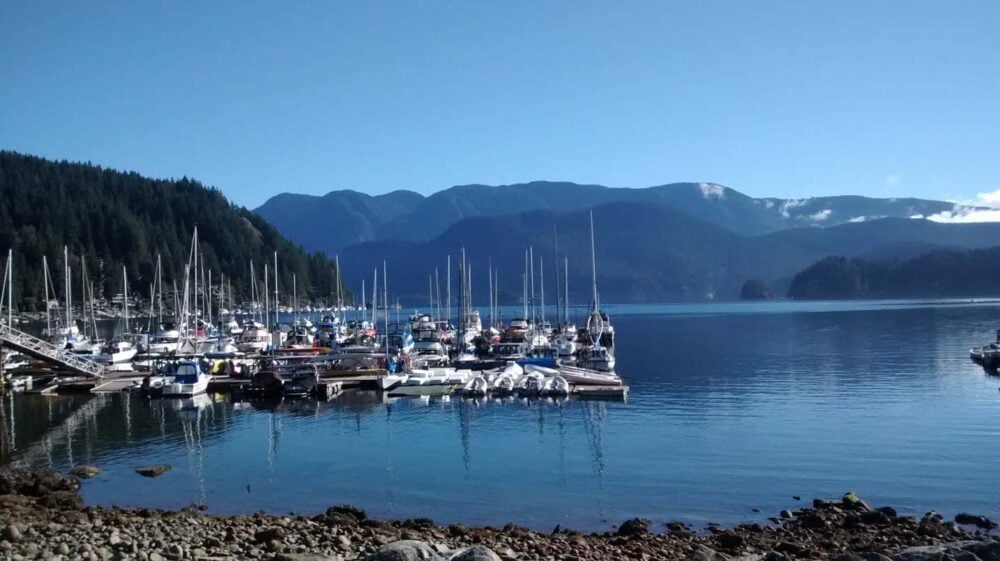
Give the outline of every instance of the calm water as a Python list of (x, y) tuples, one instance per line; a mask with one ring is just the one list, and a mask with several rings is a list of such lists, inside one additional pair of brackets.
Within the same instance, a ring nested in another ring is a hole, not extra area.
[[(1000, 322), (998, 303), (792, 303), (624, 306), (612, 310), (619, 337), (619, 370), (633, 389), (627, 403), (568, 401), (385, 400), (373, 393), (352, 393), (328, 403), (261, 408), (217, 398), (199, 409), (193, 402), (147, 401), (137, 397), (52, 398), (2, 396), (3, 460), (64, 469), (83, 463), (100, 466), (105, 472), (82, 486), (88, 503), (175, 507), (204, 502), (212, 512), (318, 512), (336, 503), (353, 503), (380, 517), (429, 516), (437, 521), (500, 525), (510, 521), (541, 529), (562, 525), (595, 530), (611, 527), (632, 516), (671, 520), (736, 522), (766, 516), (796, 504), (792, 497), (837, 496), (852, 489), (870, 501), (918, 514), (930, 509), (1000, 515), (1000, 379), (988, 377), (966, 358), (969, 345), (989, 341)], [(153, 481), (134, 475), (133, 467), (152, 463), (171, 463), (173, 471)]]

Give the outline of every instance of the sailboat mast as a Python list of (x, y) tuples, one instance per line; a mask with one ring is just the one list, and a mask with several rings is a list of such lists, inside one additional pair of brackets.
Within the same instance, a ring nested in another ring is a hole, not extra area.
[(127, 269), (124, 265), (123, 268), (123, 306), (124, 324), (124, 328), (125, 334), (129, 334), (128, 297)]
[(70, 270), (68, 258), (68, 246), (64, 246), (64, 280), (65, 302), (66, 307), (65, 314), (65, 328), (69, 329), (71, 325), (71, 285)]
[(156, 275), (159, 279), (158, 290), (158, 322), (162, 322), (163, 310), (163, 291), (162, 282), (163, 280), (162, 275), (161, 256), (158, 252), (157, 257), (157, 266)]
[(566, 325), (569, 325), (569, 302), (568, 279), (568, 256), (564, 260), (564, 296), (565, 300), (563, 308), (564, 316), (564, 321)]
[(446, 283), (446, 308), (447, 322), (450, 322), (451, 318), (451, 284), (450, 265), (451, 261), (450, 259), (450, 255), (447, 256)]
[(528, 290), (527, 286), (528, 280), (528, 264), (529, 254), (527, 250), (525, 250), (525, 265), (522, 284), (523, 286), (523, 317), (526, 321), (528, 318)]
[(489, 312), (490, 324), (491, 328), (494, 327), (494, 318), (493, 295), (493, 280), (492, 263), (489, 259), (488, 266), (488, 274), (489, 296)]
[(529, 272), (530, 292), (531, 318), (532, 326), (535, 326), (535, 314), (536, 316), (535, 297), (534, 272), (533, 250), (533, 246), (529, 246)]
[(541, 321), (544, 325), (545, 321), (545, 309), (544, 286), (544, 262), (543, 257), (540, 257), (539, 263), (540, 269), (540, 291)]
[(8, 300), (8, 319), (7, 326), (13, 328), (13, 296), (14, 282), (12, 258), (12, 249), (8, 249), (8, 256), (7, 265), (9, 280), (9, 284), (7, 292)]
[(49, 301), (50, 301), (49, 286), (49, 272), (47, 262), (47, 256), (43, 256), (44, 287), (45, 293), (46, 323), (46, 333), (50, 336), (52, 335), (51, 328), (51, 323)]
[(441, 311), (440, 295), (439, 271), (438, 267), (435, 267), (435, 274), (434, 278), (435, 282), (435, 297), (437, 305), (436, 308), (435, 317), (440, 320), (441, 316)]
[(593, 211), (591, 209), (590, 214), (590, 234), (591, 242), (592, 264), (592, 272), (593, 302), (595, 311), (599, 309), (598, 295), (596, 271), (596, 258), (594, 236)]
[(385, 315), (383, 324), (384, 326), (384, 342), (386, 357), (386, 366), (387, 372), (389, 367), (389, 338), (388, 321), (389, 315), (388, 310), (387, 281), (387, 265), (386, 261), (383, 261), (383, 293), (384, 313)]
[(378, 291), (378, 270), (377, 266), (374, 270), (373, 294), (372, 301), (373, 305), (372, 312), (372, 320), (373, 327), (377, 327), (377, 320), (376, 315), (377, 311)]
[(279, 311), (279, 289), (278, 285), (279, 277), (277, 256), (277, 252), (275, 250), (273, 254), (274, 262), (274, 300), (275, 322), (276, 329), (280, 326)]
[(339, 262), (339, 255), (335, 256), (336, 278), (336, 286), (337, 314), (339, 314), (342, 308), (341, 282), (341, 278)]
[(270, 321), (270, 303), (269, 280), (269, 264), (265, 262), (264, 281), (264, 295), (265, 299), (264, 308), (264, 312), (262, 318), (263, 319), (262, 323), (266, 326)]

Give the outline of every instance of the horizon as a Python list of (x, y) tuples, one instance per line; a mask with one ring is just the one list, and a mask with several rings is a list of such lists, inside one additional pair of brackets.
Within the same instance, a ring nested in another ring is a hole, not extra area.
[(706, 3), (695, 6), (631, 5), (614, 9), (570, 3), (452, 6), (441, 3), (379, 6), (308, 5), (291, 12), (263, 4), (239, 11), (225, 3), (196, 8), (173, 6), (82, 7), (45, 2), (10, 6), (0, 56), (6, 74), (0, 93), (0, 123), (6, 148), (51, 159), (91, 162), (152, 177), (191, 177), (220, 190), (236, 203), (253, 209), (280, 192), (319, 195), (345, 188), (372, 195), (407, 189), (425, 195), (459, 184), (509, 185), (546, 179), (633, 188), (679, 182), (710, 182), (729, 186), (752, 197), (792, 199), (853, 194), (882, 198), (910, 197), (996, 206), (1000, 201), (1000, 172), (991, 162), (1000, 145), (1000, 114), (990, 101), (1000, 93), (1000, 77), (981, 69), (1000, 66), (1000, 55), (989, 41), (1000, 7), (987, 2), (952, 7), (929, 2), (908, 3), (905, 10), (853, 1), (832, 7), (812, 2), (773, 6), (764, 12), (752, 6)]

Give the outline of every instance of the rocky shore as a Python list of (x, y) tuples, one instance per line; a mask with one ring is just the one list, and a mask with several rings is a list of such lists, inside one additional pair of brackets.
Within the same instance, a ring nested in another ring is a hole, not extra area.
[(627, 521), (615, 532), (589, 534), (558, 528), (547, 534), (511, 525), (500, 528), (435, 525), (430, 519), (395, 521), (369, 519), (361, 509), (339, 505), (313, 517), (287, 517), (266, 515), (212, 516), (193, 508), (176, 511), (90, 507), (84, 505), (78, 493), (79, 479), (50, 471), (33, 472), (12, 470), (0, 472), (0, 559), (89, 560), (139, 560), (150, 561), (246, 559), (301, 561), (367, 560), (382, 561), (615, 560), (619, 559), (717, 561), (734, 559), (778, 561), (788, 559), (836, 559), (846, 561), (927, 561), (931, 560), (1000, 561), (1000, 542), (989, 533), (997, 525), (982, 516), (960, 515), (952, 522), (933, 512), (920, 517), (899, 516), (891, 507), (873, 508), (851, 493), (835, 501), (815, 500), (810, 508), (782, 512), (768, 524), (747, 524), (731, 528), (711, 527), (706, 531), (694, 531), (679, 522), (660, 526), (638, 519)]

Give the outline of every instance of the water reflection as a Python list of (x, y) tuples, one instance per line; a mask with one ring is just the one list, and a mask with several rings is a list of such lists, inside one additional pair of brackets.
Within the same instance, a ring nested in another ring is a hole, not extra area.
[[(986, 376), (966, 358), (968, 346), (993, 334), (997, 308), (961, 306), (773, 313), (625, 314), (617, 320), (620, 369), (632, 386), (629, 402), (504, 398), (396, 398), (373, 392), (348, 392), (328, 402), (301, 400), (239, 402), (216, 396), (184, 401), (148, 400), (126, 394), (98, 396), (0, 396), (0, 461), (65, 469), (84, 463), (99, 465), (104, 473), (84, 485), (86, 501), (174, 508), (202, 502), (213, 512), (319, 512), (332, 504), (353, 502), (376, 516), (404, 517), (429, 516), (440, 521), (499, 525), (511, 521), (547, 530), (556, 524), (602, 530), (627, 518), (739, 521), (753, 516), (752, 507), (769, 514), (790, 506), (790, 496), (834, 496), (853, 489), (874, 503), (891, 504), (908, 513), (952, 509), (997, 514), (992, 494), (1000, 475), (981, 467), (1000, 463), (999, 379)], [(175, 470), (152, 481), (134, 475), (135, 466), (170, 463)]]

